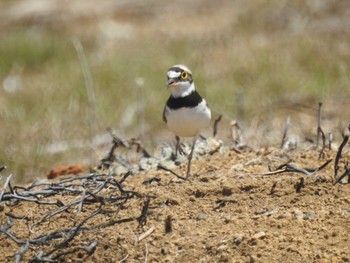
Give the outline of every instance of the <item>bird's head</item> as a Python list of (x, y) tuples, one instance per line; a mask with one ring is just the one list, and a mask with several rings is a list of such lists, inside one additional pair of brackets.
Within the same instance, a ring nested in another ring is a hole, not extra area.
[(188, 95), (195, 90), (192, 76), (192, 72), (186, 66), (182, 65), (174, 65), (174, 66), (170, 68), (167, 72), (167, 86), (170, 90), (171, 88), (172, 96), (175, 97), (183, 97)]

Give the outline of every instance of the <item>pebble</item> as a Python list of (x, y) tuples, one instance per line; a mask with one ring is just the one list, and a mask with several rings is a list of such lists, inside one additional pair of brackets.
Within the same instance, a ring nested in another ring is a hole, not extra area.
[(304, 216), (303, 212), (298, 209), (295, 209), (293, 212), (294, 217), (298, 220), (303, 220)]
[(206, 214), (202, 212), (200, 212), (197, 217), (197, 220), (204, 220), (206, 218)]
[(157, 159), (153, 158), (142, 158), (139, 162), (139, 169), (142, 170), (147, 171), (152, 169), (156, 169), (158, 165), (159, 161)]
[(218, 151), (219, 151), (220, 148), (222, 143), (216, 139), (214, 138), (209, 138), (207, 139), (208, 143), (208, 153), (211, 155)]
[(305, 212), (303, 216), (303, 219), (306, 220), (312, 220), (316, 218), (316, 217), (315, 213), (311, 212)]
[(241, 244), (245, 237), (245, 235), (243, 234), (237, 234), (233, 237), (233, 241), (234, 245), (239, 246), (237, 245)]
[(129, 170), (125, 167), (120, 165), (116, 167), (114, 172), (118, 175), (126, 174), (128, 171)]
[(266, 235), (267, 234), (263, 231), (259, 231), (261, 232), (258, 232), (255, 234), (253, 236), (254, 239), (261, 239), (265, 237)]
[(163, 160), (159, 162), (159, 164), (169, 169), (173, 169), (177, 167), (176, 166), (174, 162), (170, 160)]

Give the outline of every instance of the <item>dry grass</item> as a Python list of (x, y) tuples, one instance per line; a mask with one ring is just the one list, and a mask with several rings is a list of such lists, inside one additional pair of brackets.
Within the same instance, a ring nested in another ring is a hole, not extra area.
[[(139, 90), (136, 82), (141, 80), (144, 105), (145, 135), (154, 141), (158, 141), (164, 129), (161, 118), (162, 106), (168, 95), (164, 87), (166, 69), (177, 62), (189, 65), (194, 73), (197, 86), (209, 102), (215, 114), (223, 113), (226, 122), (234, 118), (242, 119), (247, 128), (260, 135), (257, 144), (279, 143), (285, 116), (302, 112), (293, 121), (299, 125), (296, 130), (312, 132), (310, 118), (316, 116), (317, 101), (325, 102), (326, 117), (335, 112), (329, 123), (329, 130), (334, 131), (346, 125), (348, 113), (341, 108), (339, 113), (332, 110), (339, 103), (349, 99), (350, 44), (350, 9), (348, 1), (342, 0), (321, 3), (317, 1), (256, 1), (249, 3), (245, 1), (223, 1), (219, 3), (208, 1), (177, 1), (167, 4), (159, 4), (157, 0), (145, 4), (141, 1), (131, 1), (126, 4), (114, 4), (107, 0), (97, 8), (88, 1), (73, 1), (75, 13), (67, 7), (51, 7), (43, 11), (35, 8), (31, 11), (23, 12), (38, 0), (25, 1), (5, 1), (0, 4), (0, 34), (0, 80), (3, 87), (11, 76), (19, 88), (13, 93), (0, 88), (0, 162), (5, 163), (14, 174), (17, 181), (29, 180), (41, 176), (54, 165), (81, 162), (88, 163), (89, 139), (87, 95), (79, 62), (71, 41), (71, 36), (78, 36), (84, 45), (94, 84), (96, 95), (97, 134), (103, 133), (107, 127), (112, 127), (129, 136), (138, 135), (137, 105)], [(54, 154), (47, 153), (47, 146), (62, 141), (71, 146), (68, 150)]]

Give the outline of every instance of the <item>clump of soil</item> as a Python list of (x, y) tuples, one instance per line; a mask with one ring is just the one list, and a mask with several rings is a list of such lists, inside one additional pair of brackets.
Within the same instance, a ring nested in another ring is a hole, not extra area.
[[(326, 152), (323, 160), (319, 160), (319, 151), (299, 151), (284, 152), (271, 147), (257, 151), (242, 151), (230, 150), (193, 161), (192, 174), (186, 182), (163, 170), (153, 170), (123, 177), (123, 183), (120, 176), (112, 177), (101, 174), (81, 180), (70, 181), (64, 184), (69, 189), (47, 196), (42, 193), (41, 201), (58, 202), (59, 206), (39, 204), (22, 200), (2, 201), (0, 214), (1, 234), (0, 262), (13, 261), (21, 247), (24, 249), (28, 240), (29, 249), (20, 255), (25, 262), (36, 259), (69, 262), (283, 262), (333, 262), (350, 261), (350, 253), (348, 246), (350, 223), (350, 184), (334, 183), (334, 160), (322, 169), (308, 175), (281, 169), (275, 173), (269, 172), (284, 163), (291, 163), (297, 168), (317, 168), (336, 155), (334, 151)], [(42, 217), (76, 200), (77, 204), (45, 220)], [(95, 194), (93, 185), (109, 181)], [(185, 173), (186, 165), (182, 165), (174, 170), (181, 174)], [(73, 189), (80, 189), (82, 193), (76, 194)], [(79, 200), (85, 199), (84, 205), (79, 205)], [(55, 186), (57, 181), (44, 186)], [(48, 239), (34, 242), (44, 236)]]

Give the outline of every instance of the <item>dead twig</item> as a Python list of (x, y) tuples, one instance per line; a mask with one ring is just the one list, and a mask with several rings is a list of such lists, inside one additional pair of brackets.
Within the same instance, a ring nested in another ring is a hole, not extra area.
[(81, 250), (85, 251), (89, 255), (93, 254), (95, 252), (98, 242), (96, 241), (94, 241), (87, 246), (79, 246), (75, 248), (69, 249), (69, 250), (58, 254), (53, 257), (52, 256), (52, 260), (54, 260), (56, 262), (60, 257), (71, 254), (74, 254)]
[(233, 141), (235, 145), (240, 146), (242, 143), (242, 131), (241, 126), (239, 122), (240, 121), (234, 120), (230, 122), (231, 128), (231, 136)]
[(270, 195), (274, 195), (277, 184), (277, 182), (274, 182), (270, 190)]
[(287, 140), (287, 135), (290, 123), (290, 118), (288, 115), (288, 117), (285, 124), (284, 129), (284, 130), (283, 134), (280, 148), (283, 149), (284, 146)]
[(168, 215), (165, 220), (165, 233), (169, 233), (172, 232), (172, 217), (169, 215)]
[(160, 164), (158, 164), (157, 168), (160, 169), (164, 170), (171, 173), (177, 177), (178, 178), (183, 180), (187, 180), (187, 178), (179, 175), (170, 169), (165, 167), (166, 166), (164, 166)]
[(128, 253), (123, 259), (118, 262), (119, 263), (127, 262), (126, 261), (129, 255)]
[(119, 182), (119, 184), (121, 184), (131, 175), (132, 175), (134, 174), (130, 171), (128, 171), (122, 178)]
[[(93, 205), (99, 202), (99, 207), (93, 212), (82, 219), (78, 225), (43, 234), (34, 238), (28, 239), (20, 239), (10, 231), (14, 220), (29, 220), (24, 216), (20, 216), (10, 213), (5, 214), (8, 218), (8, 222), (0, 228), (0, 233), (17, 244), (19, 248), (16, 254), (16, 262), (22, 261), (23, 256), (29, 249), (36, 252), (36, 256), (29, 262), (55, 262), (62, 259), (66, 255), (75, 253), (81, 250), (85, 251), (89, 254), (93, 253), (98, 242), (93, 242), (86, 246), (78, 246), (67, 248), (74, 238), (82, 231), (86, 231), (110, 226), (116, 224), (131, 222), (136, 220), (133, 216), (128, 218), (110, 220), (101, 224), (92, 223), (92, 226), (84, 227), (84, 224), (91, 218), (99, 214), (107, 215), (111, 213), (116, 216), (123, 205), (129, 200), (134, 197), (142, 198), (143, 196), (135, 191), (124, 189), (121, 183), (124, 180), (131, 174), (131, 172), (124, 175), (120, 183), (112, 176), (104, 174), (92, 174), (85, 176), (79, 176), (65, 179), (54, 183), (40, 182), (36, 182), (28, 187), (19, 186), (11, 187), (11, 176), (8, 177), (0, 194), (2, 201), (19, 202), (34, 202), (40, 205), (54, 205), (59, 207), (48, 213), (43, 215), (38, 221), (33, 223), (30, 227), (35, 227), (52, 217), (69, 210), (73, 207), (77, 206), (77, 212), (81, 217), (84, 205)], [(54, 196), (58, 198), (64, 196), (73, 196), (69, 204), (64, 204), (59, 200), (45, 199)], [(146, 200), (139, 222), (144, 225), (149, 204)], [(106, 189), (116, 189), (111, 196), (99, 193)], [(116, 211), (104, 209), (105, 204), (113, 207), (118, 206)], [(41, 246), (52, 249), (48, 251), (39, 250)], [(53, 240), (63, 239), (55, 246)]]
[(19, 249), (20, 250), (16, 252), (16, 256), (15, 261), (16, 263), (20, 263), (22, 260), (23, 255), (27, 252), (30, 246), (30, 245), (29, 241), (25, 241), (27, 242)]
[(145, 247), (145, 254), (144, 263), (147, 263), (148, 254), (149, 252), (148, 251), (148, 247), (146, 242)]
[(323, 169), (333, 160), (331, 159), (329, 160), (328, 160), (323, 164), (319, 167), (315, 168), (301, 168), (291, 163), (285, 163), (279, 166), (273, 171), (261, 174), (259, 175), (272, 175), (280, 173), (289, 172), (293, 172), (302, 173), (308, 176), (312, 176), (314, 173)]
[(318, 118), (317, 135), (316, 148), (318, 148), (319, 144), (320, 135), (322, 138), (322, 147), (319, 155), (319, 159), (325, 158), (324, 157), (324, 151), (326, 143), (325, 142), (325, 135), (321, 127), (321, 116), (322, 102), (319, 102), (318, 109)]
[(213, 137), (216, 137), (218, 130), (218, 125), (222, 118), (222, 114), (221, 114), (215, 119), (213, 127)]
[(145, 201), (142, 209), (141, 214), (138, 218), (138, 221), (140, 226), (144, 226), (145, 225), (147, 221), (147, 216), (150, 202), (150, 198), (148, 195)]
[(299, 182), (295, 184), (296, 193), (300, 193), (302, 188), (304, 187), (304, 179), (305, 178), (301, 177)]
[(151, 234), (155, 231), (155, 227), (153, 226), (145, 232), (141, 234), (141, 235), (137, 237), (137, 242), (140, 242)]
[(49, 256), (50, 255), (59, 249), (66, 246), (75, 238), (77, 234), (81, 229), (81, 228), (87, 221), (101, 212), (101, 207), (98, 208), (98, 209), (85, 218), (81, 222), (78, 226), (71, 229), (71, 233), (70, 236), (61, 242), (53, 249), (47, 253), (46, 252), (45, 256)]
[(140, 152), (142, 152), (143, 156), (143, 157), (148, 158), (152, 157), (151, 156), (151, 154), (149, 154), (149, 153), (144, 147), (139, 139), (132, 138), (129, 143), (131, 144), (129, 145), (135, 145), (137, 146), (137, 150), (135, 151)]
[(113, 139), (112, 144), (112, 146), (107, 156), (102, 159), (101, 160), (100, 167), (102, 167), (109, 168), (111, 164), (115, 161), (117, 161), (123, 165), (125, 167), (129, 167), (129, 165), (123, 160), (115, 154), (115, 151), (118, 147), (122, 147), (127, 149), (131, 149), (132, 146), (136, 146), (136, 152), (139, 153), (141, 152), (144, 158), (149, 158), (153, 156), (148, 152), (139, 139), (133, 138), (129, 140), (127, 140), (118, 136), (113, 133), (112, 129), (108, 129), (109, 132)]
[(0, 202), (1, 202), (6, 189), (10, 186), (10, 181), (12, 177), (12, 174), (10, 174), (7, 178), (3, 187), (2, 191), (0, 193)]
[(333, 135), (330, 131), (330, 133), (328, 133), (328, 149), (331, 150), (332, 148), (333, 139)]
[(341, 157), (343, 149), (348, 142), (349, 138), (349, 135), (345, 135), (343, 140), (340, 146), (339, 147), (339, 148), (336, 155), (334, 167), (334, 178), (337, 178), (337, 176), (339, 168), (339, 161)]
[(334, 185), (341, 182), (347, 175), (348, 177), (348, 182), (350, 185), (350, 168), (349, 170), (346, 166), (345, 172), (335, 181)]

